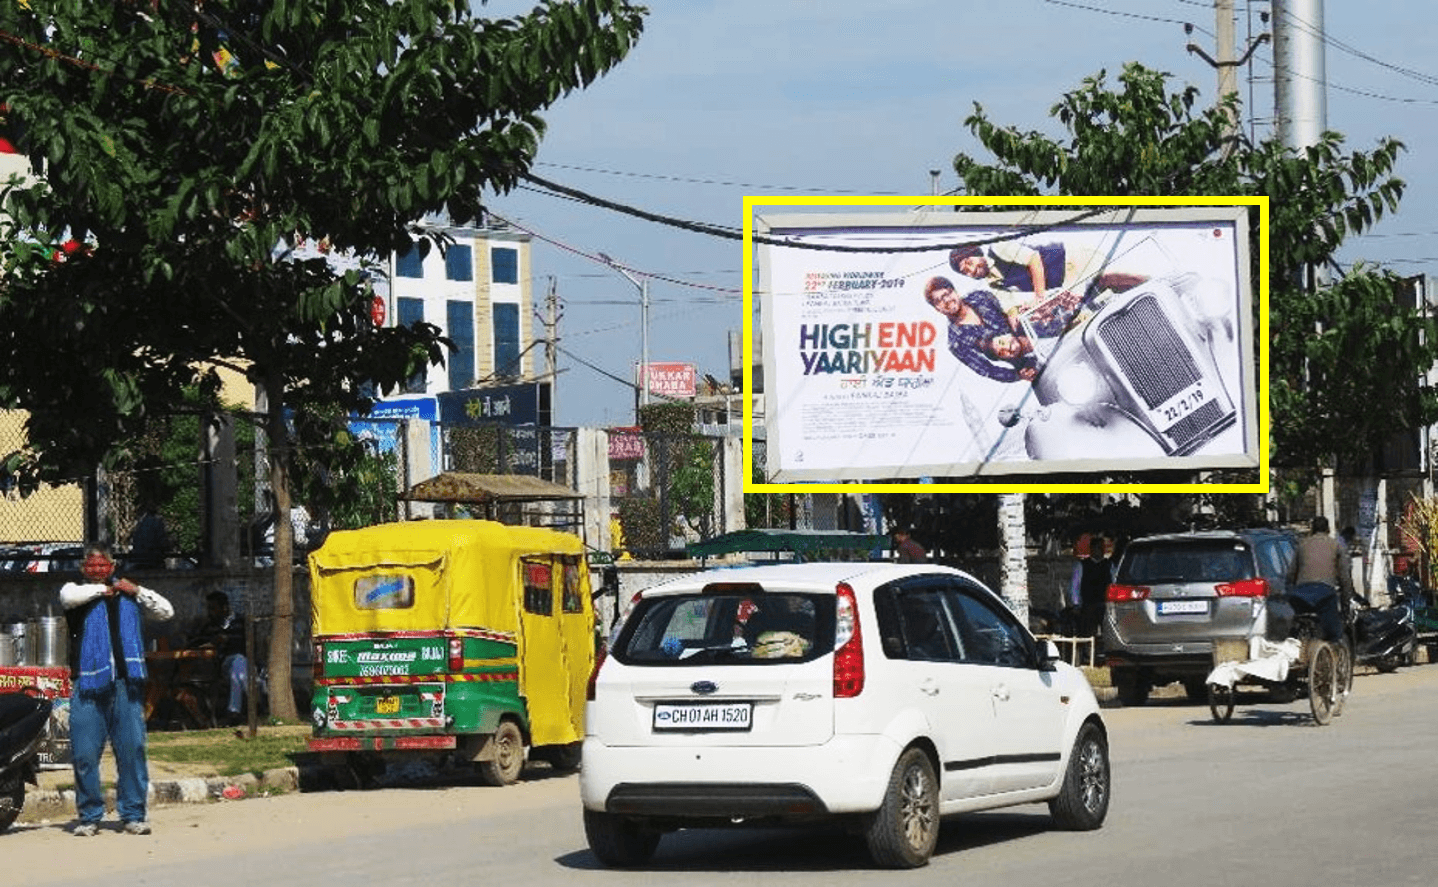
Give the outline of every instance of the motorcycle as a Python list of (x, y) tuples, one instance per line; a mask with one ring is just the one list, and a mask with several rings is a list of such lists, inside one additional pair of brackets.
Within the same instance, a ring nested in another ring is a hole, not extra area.
[(1352, 600), (1352, 622), (1354, 660), (1356, 665), (1372, 665), (1380, 672), (1391, 673), (1401, 666), (1411, 664), (1416, 650), (1418, 634), (1414, 619), (1414, 602), (1405, 595), (1396, 595), (1390, 605), (1382, 608), (1374, 607), (1366, 597), (1354, 593)]
[(26, 783), (37, 785), (37, 760), (40, 747), (45, 740), (53, 702), (47, 699), (22, 693), (0, 693), (0, 832), (5, 831), (18, 817), (23, 807)]

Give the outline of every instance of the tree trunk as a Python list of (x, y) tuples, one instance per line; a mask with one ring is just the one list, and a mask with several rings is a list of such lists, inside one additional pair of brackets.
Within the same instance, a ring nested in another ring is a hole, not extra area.
[(266, 379), (267, 401), (267, 427), (269, 450), (269, 476), (274, 505), (273, 598), (270, 644), (268, 660), (270, 715), (288, 723), (298, 720), (291, 678), (294, 628), (293, 579), (293, 531), (290, 517), (291, 505), (288, 464), (289, 436), (284, 420), (283, 384), (277, 373)]
[(1025, 625), (1029, 623), (1030, 602), (1028, 584), (1027, 539), (1025, 509), (1025, 493), (1004, 493), (999, 495), (999, 529), (1001, 564), (1001, 582), (1000, 595)]

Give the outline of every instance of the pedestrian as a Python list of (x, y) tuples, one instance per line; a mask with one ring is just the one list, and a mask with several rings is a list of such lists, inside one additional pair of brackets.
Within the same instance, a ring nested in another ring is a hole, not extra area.
[(1112, 580), (1111, 563), (1107, 556), (1107, 537), (1101, 534), (1091, 534), (1087, 540), (1087, 550), (1076, 552), (1081, 556), (1075, 573), (1078, 581), (1079, 603), (1078, 637), (1092, 637), (1098, 635), (1107, 601), (1107, 592)]
[(1317, 614), (1324, 640), (1337, 642), (1343, 638), (1343, 630), (1338, 593), (1341, 588), (1347, 594), (1352, 592), (1348, 553), (1342, 543), (1330, 535), (1330, 525), (1327, 518), (1321, 515), (1312, 518), (1310, 534), (1299, 543), (1291, 571), (1291, 597)]
[(107, 545), (88, 545), (81, 567), (82, 582), (67, 582), (58, 592), (71, 629), (71, 669), (73, 689), (70, 707), (70, 733), (78, 822), (72, 832), (78, 836), (94, 836), (106, 809), (100, 774), (100, 759), (107, 739), (110, 744), (117, 768), (117, 810), (124, 833), (142, 835), (151, 833), (146, 813), (148, 786), (145, 716), (145, 644), (141, 624), (143, 620), (164, 621), (173, 617), (173, 607), (164, 597), (125, 578), (115, 579), (115, 562)]
[(927, 559), (927, 552), (922, 546), (911, 538), (909, 527), (899, 527), (894, 530), (892, 535), (895, 558), (898, 563), (925, 563)]
[(213, 591), (207, 595), (207, 618), (191, 638), (187, 646), (192, 649), (207, 649), (219, 657), (221, 665), (220, 673), (228, 688), (226, 716), (226, 725), (233, 726), (242, 722), (241, 705), (246, 688), (248, 671), (248, 661), (245, 654), (244, 622), (232, 612), (228, 595), (222, 591)]

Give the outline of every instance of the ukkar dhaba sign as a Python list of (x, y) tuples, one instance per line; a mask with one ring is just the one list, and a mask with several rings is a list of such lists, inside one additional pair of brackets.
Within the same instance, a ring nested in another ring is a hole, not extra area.
[(766, 482), (780, 483), (1175, 469), (1252, 468), (1261, 462), (1249, 247), (1248, 204), (1155, 209), (1042, 208), (1029, 211), (960, 212), (934, 207), (911, 213), (796, 213), (756, 217), (765, 392)]

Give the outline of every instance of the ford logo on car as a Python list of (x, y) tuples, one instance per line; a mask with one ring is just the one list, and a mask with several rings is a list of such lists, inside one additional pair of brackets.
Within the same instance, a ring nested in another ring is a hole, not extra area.
[(715, 693), (718, 689), (718, 685), (710, 681), (697, 681), (690, 686), (691, 691), (699, 695), (709, 695)]

